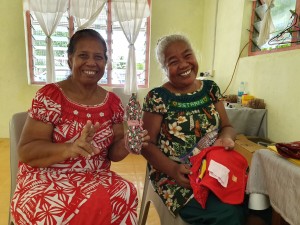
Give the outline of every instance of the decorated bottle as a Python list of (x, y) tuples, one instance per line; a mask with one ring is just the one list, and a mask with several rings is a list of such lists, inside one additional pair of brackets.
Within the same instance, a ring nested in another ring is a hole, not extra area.
[(132, 93), (132, 94), (127, 105), (126, 104), (125, 113), (127, 124), (127, 132), (125, 135), (125, 141), (126, 149), (130, 152), (134, 154), (139, 154), (141, 153), (142, 143), (142, 139), (140, 135), (143, 130), (142, 123), (142, 112), (139, 101), (138, 101), (136, 93)]

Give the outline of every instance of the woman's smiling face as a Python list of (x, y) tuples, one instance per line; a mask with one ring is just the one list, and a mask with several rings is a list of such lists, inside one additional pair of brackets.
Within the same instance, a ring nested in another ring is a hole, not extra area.
[(188, 45), (188, 44), (183, 41), (175, 41), (169, 45), (166, 49), (164, 53), (165, 57), (165, 67), (169, 81), (175, 87), (182, 88), (191, 85), (194, 81), (197, 76), (198, 70), (198, 63), (193, 51)]
[(105, 54), (105, 49), (102, 43), (101, 43), (96, 39), (87, 37), (77, 42), (74, 53), (69, 56), (69, 64), (72, 71), (72, 75), (75, 79), (84, 84), (96, 84), (103, 77), (105, 70), (106, 63)]

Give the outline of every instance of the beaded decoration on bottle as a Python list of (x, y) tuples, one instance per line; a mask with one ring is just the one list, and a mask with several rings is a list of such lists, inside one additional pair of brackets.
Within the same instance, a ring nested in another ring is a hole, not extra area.
[(139, 101), (137, 99), (137, 95), (136, 93), (132, 93), (132, 94), (127, 105), (126, 104), (125, 112), (128, 130), (126, 135), (125, 136), (125, 141), (126, 149), (130, 152), (134, 154), (139, 154), (141, 153), (142, 143), (142, 137), (141, 139), (140, 134), (143, 130), (142, 123), (142, 112)]

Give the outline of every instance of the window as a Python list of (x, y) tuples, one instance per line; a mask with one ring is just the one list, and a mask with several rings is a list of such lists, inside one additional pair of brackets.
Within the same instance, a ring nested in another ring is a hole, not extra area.
[[(273, 2), (269, 8), (265, 5), (263, 0), (256, 0), (253, 4), (253, 10), (252, 14), (250, 35), (249, 50), (249, 55), (255, 55), (288, 50), (300, 48), (300, 29), (299, 25), (300, 5), (300, 0), (273, 0)], [(274, 29), (270, 33), (268, 41), (264, 44), (260, 46), (257, 43), (261, 25), (265, 14), (266, 10), (270, 10), (272, 19), (274, 25)]]
[[(99, 81), (101, 85), (115, 87), (120, 87), (124, 85), (125, 81), (126, 66), (128, 54), (128, 43), (118, 22), (112, 22), (111, 17), (111, 0), (108, 0), (97, 19), (91, 27), (99, 32), (106, 41), (108, 49), (108, 58), (109, 58), (103, 78)], [(37, 21), (34, 14), (27, 11), (26, 13), (28, 41), (28, 53), (30, 77), (30, 84), (46, 84), (46, 46), (45, 35)], [(66, 12), (63, 16), (57, 27), (55, 32), (51, 37), (53, 42), (56, 82), (65, 79), (70, 73), (67, 61), (67, 47), (70, 36), (73, 34), (77, 27), (74, 19)], [(150, 38), (149, 18), (144, 18), (141, 29), (135, 44), (135, 50), (137, 69), (137, 80), (139, 87), (146, 87), (148, 83), (149, 51), (149, 36)]]
[[(44, 84), (46, 81), (46, 37), (36, 18), (34, 14), (26, 13), (27, 22), (30, 26), (28, 28), (28, 46), (30, 79), (30, 83), (35, 84)], [(70, 73), (67, 61), (67, 46), (69, 39), (69, 21), (67, 13), (65, 13), (57, 27), (56, 32), (52, 35), (54, 55), (55, 70), (57, 81), (65, 79)]]

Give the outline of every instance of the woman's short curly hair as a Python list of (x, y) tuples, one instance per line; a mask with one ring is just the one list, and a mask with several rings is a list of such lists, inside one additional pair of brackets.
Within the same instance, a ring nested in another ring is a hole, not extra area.
[(192, 49), (191, 43), (187, 37), (181, 34), (172, 34), (170, 35), (164, 36), (158, 40), (156, 48), (156, 58), (159, 63), (164, 70), (165, 66), (165, 51), (170, 44), (177, 41), (181, 41), (185, 43)]

